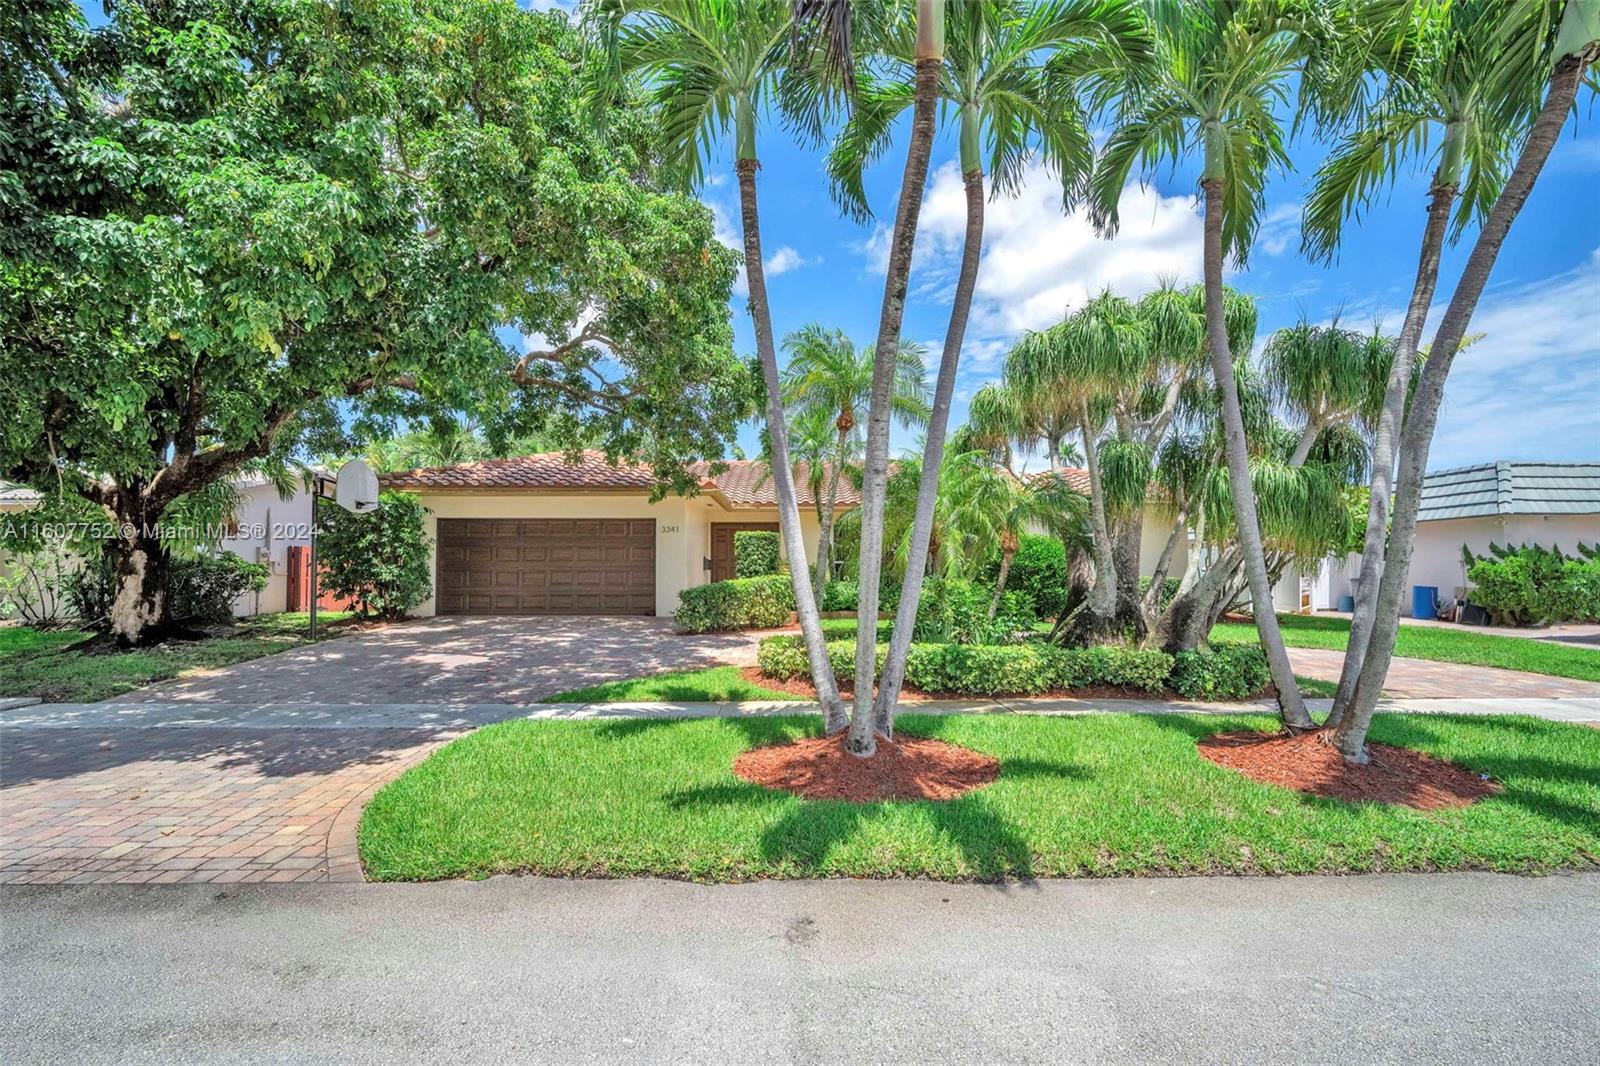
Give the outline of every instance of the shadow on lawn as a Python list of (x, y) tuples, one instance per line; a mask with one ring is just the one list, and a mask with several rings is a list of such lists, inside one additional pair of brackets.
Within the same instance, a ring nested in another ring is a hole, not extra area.
[[(971, 876), (986, 881), (1034, 879), (1033, 851), (1013, 824), (993, 810), (983, 793), (991, 785), (950, 801), (890, 801), (860, 804), (836, 800), (803, 800), (788, 793), (738, 780), (676, 791), (661, 798), (672, 811), (687, 812), (714, 806), (760, 808), (772, 817), (759, 838), (760, 854), (769, 862), (791, 864), (803, 872), (820, 871), (833, 849), (857, 836), (868, 823), (903, 810), (914, 811), (958, 849)], [(820, 734), (820, 721), (797, 716), (784, 718), (725, 718), (716, 720), (741, 732), (746, 749)], [(1072, 779), (1084, 777), (1082, 769), (1042, 759), (1002, 760), (1001, 777), (1050, 777)], [(611, 739), (624, 740), (684, 724), (681, 720), (626, 719), (600, 724), (595, 732)], [(907, 730), (906, 735), (930, 735), (938, 730)]]
[[(1504, 786), (1502, 791), (1479, 802), (1512, 804), (1532, 814), (1593, 835), (1600, 835), (1600, 762), (1586, 765), (1534, 755), (1506, 753), (1502, 750), (1505, 731), (1515, 732), (1531, 741), (1550, 736), (1550, 730), (1562, 725), (1528, 718), (1457, 715), (1400, 716), (1381, 713), (1374, 720), (1369, 740), (1420, 751), (1494, 778)], [(1172, 716), (1152, 716), (1143, 720), (1156, 727), (1173, 730), (1198, 740), (1213, 734), (1249, 728), (1273, 732), (1272, 722), (1260, 718), (1235, 717), (1201, 719)], [(1590, 806), (1551, 794), (1539, 785), (1576, 786), (1591, 790), (1596, 802)], [(1296, 796), (1302, 803), (1332, 810), (1353, 811), (1365, 805), (1286, 791)], [(1585, 741), (1587, 736), (1580, 732), (1572, 736)]]

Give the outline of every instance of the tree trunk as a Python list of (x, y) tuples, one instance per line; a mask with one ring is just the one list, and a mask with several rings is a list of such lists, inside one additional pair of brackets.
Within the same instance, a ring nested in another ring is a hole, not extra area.
[(1433, 185), (1412, 296), (1397, 344), (1373, 445), (1369, 508), (1347, 651), (1327, 727), (1337, 726), (1354, 692), (1365, 657), (1383, 566), (1394, 472), (1394, 444), (1401, 425), (1420, 338), (1433, 297), (1451, 208), (1457, 192), (1456, 185)]
[[(1408, 578), (1423, 476), (1449, 369), (1510, 229), (1528, 197), (1561, 132), (1597, 43), (1590, 39), (1578, 54), (1566, 54), (1556, 63), (1543, 106), (1530, 131), (1518, 159), (1477, 238), (1450, 303), (1440, 323), (1402, 431), (1394, 513), (1365, 659), (1352, 697), (1335, 732), (1334, 743), (1347, 761), (1358, 765), (1368, 760), (1365, 738), (1392, 659), (1404, 582)], [(1577, 3), (1569, 3), (1564, 19), (1578, 18)]]
[(754, 158), (740, 158), (735, 166), (739, 184), (747, 277), (758, 355), (766, 388), (767, 426), (772, 452), (771, 466), (778, 506), (780, 530), (790, 567), (791, 580), (811, 671), (828, 733), (835, 733), (849, 724), (829, 661), (818, 608), (805, 562), (806, 556), (788, 446), (770, 312), (764, 278), (755, 177), (759, 164)]
[(1002, 554), (1002, 559), (997, 578), (996, 589), (992, 596), (987, 612), (987, 620), (993, 621), (1006, 586), (1015, 550), (1004, 550)]
[[(845, 748), (858, 756), (869, 757), (876, 751), (873, 688), (876, 663), (876, 624), (882, 562), (883, 530), (891, 406), (900, 332), (919, 215), (931, 154), (942, 65), (943, 2), (918, 0), (919, 45), (912, 129), (893, 231), (874, 360), (860, 510), (860, 566), (855, 668), (854, 709)], [(932, 55), (925, 53), (927, 36), (936, 34), (939, 51)]]
[(1114, 545), (1106, 512), (1097, 445), (1086, 406), (1079, 411), (1080, 427), (1084, 444), (1084, 459), (1090, 480), (1089, 511), (1094, 578), (1087, 597), (1057, 629), (1056, 638), (1071, 646), (1083, 646), (1110, 642), (1118, 638), (1122, 631), (1118, 618), (1118, 587)]
[(124, 516), (120, 519), (123, 534), (107, 543), (106, 548), (115, 562), (117, 584), (108, 619), (110, 635), (120, 647), (129, 647), (150, 643), (170, 631), (172, 623), (169, 583), (170, 561), (166, 547), (157, 536), (146, 535), (141, 516)]
[(1204, 224), (1204, 279), (1205, 309), (1211, 361), (1223, 403), (1224, 431), (1237, 537), (1242, 551), (1258, 630), (1277, 690), (1281, 717), (1285, 726), (1294, 731), (1315, 729), (1298, 690), (1274, 613), (1258, 521), (1246, 440), (1223, 310), (1223, 266), (1222, 233), (1223, 190), (1222, 177), (1209, 175), (1201, 181), (1207, 203)]
[(821, 611), (824, 591), (832, 576), (831, 571), (834, 529), (836, 517), (837, 493), (845, 452), (845, 434), (841, 433), (840, 444), (828, 482), (825, 509), (819, 508), (819, 538), (814, 588), (819, 612)]
[(929, 546), (952, 399), (959, 366), (959, 359), (981, 259), (985, 214), (984, 178), (981, 169), (971, 168), (964, 175), (966, 215), (962, 260), (946, 333), (924, 445), (923, 461), (907, 559), (907, 569), (874, 710), (879, 730), (892, 737), (893, 719), (903, 681), (927, 564)]

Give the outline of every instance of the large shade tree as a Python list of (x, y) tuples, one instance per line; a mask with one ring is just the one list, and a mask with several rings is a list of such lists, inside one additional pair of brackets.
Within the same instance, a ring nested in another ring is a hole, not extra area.
[(146, 641), (168, 623), (167, 550), (155, 530), (176, 503), (256, 461), (283, 459), (305, 446), (331, 452), (348, 423), (358, 430), (468, 408), (569, 443), (590, 429), (609, 452), (654, 462), (663, 489), (695, 485), (683, 461), (722, 451), (745, 407), (746, 375), (733, 357), (726, 301), (735, 271), (703, 205), (638, 180), (643, 164), (627, 146), (597, 134), (581, 102), (582, 50), (564, 18), (524, 13), (510, 0), (331, 6), (311, 0), (190, 1), (173, 5), (113, 5), (104, 28), (89, 30), (74, 3), (41, 2), (7, 8), (3, 85), (9, 135), (0, 145), (0, 397), (10, 413), (0, 429), (0, 476), (87, 499), (119, 530), (106, 544), (119, 575), (110, 628), (122, 642)]

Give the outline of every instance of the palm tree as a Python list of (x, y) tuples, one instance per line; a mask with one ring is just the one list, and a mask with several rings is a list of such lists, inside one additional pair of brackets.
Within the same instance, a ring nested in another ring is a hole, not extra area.
[[(679, 171), (698, 184), (713, 142), (733, 131), (746, 271), (758, 358), (766, 391), (766, 420), (781, 533), (789, 560), (806, 559), (790, 460), (769, 302), (765, 283), (756, 180), (759, 164), (756, 137), (765, 102), (784, 69), (792, 29), (788, 7), (766, 0), (655, 0), (649, 3), (614, 0), (603, 9), (611, 21), (618, 72), (648, 78), (662, 125), (662, 136)], [(809, 571), (804, 565), (792, 565), (790, 573), (810, 665), (829, 733), (842, 729), (848, 723), (827, 654)]]
[(1356, 217), (1416, 156), (1432, 160), (1428, 213), (1411, 295), (1373, 435), (1373, 465), (1360, 572), (1348, 650), (1328, 725), (1337, 724), (1354, 690), (1369, 639), (1387, 533), (1394, 472), (1394, 446), (1400, 430), (1424, 323), (1433, 299), (1444, 241), (1489, 212), (1510, 163), (1510, 133), (1493, 103), (1495, 81), (1503, 69), (1503, 38), (1496, 28), (1500, 4), (1457, 4), (1398, 7), (1399, 20), (1380, 20), (1370, 54), (1387, 87), (1378, 104), (1319, 168), (1302, 225), (1304, 250), (1314, 261), (1334, 258), (1346, 218)]
[[(966, 225), (961, 262), (926, 436), (923, 472), (895, 630), (879, 682), (874, 718), (878, 731), (891, 735), (893, 710), (899, 694), (920, 593), (956, 374), (982, 253), (986, 162), (997, 191), (1016, 193), (1032, 151), (1060, 174), (1065, 200), (1072, 201), (1090, 169), (1093, 149), (1076, 98), (1075, 79), (1102, 73), (1123, 59), (1123, 46), (1141, 41), (1139, 23), (1124, 0), (1050, 0), (1036, 5), (1004, 0), (997, 3), (967, 3), (951, 6), (946, 23), (946, 45), (936, 84), (937, 97), (957, 115), (959, 158), (966, 200)], [(914, 69), (919, 90), (925, 70), (917, 44), (902, 23), (885, 34), (879, 75), (861, 78), (852, 116), (830, 154), (828, 166), (836, 198), (856, 218), (870, 217), (863, 182), (864, 169), (886, 148), (897, 119), (918, 95), (908, 91)], [(863, 587), (877, 580), (865, 574), (871, 548), (866, 534), (862, 543)], [(858, 639), (858, 683), (870, 649)], [(869, 430), (867, 485), (872, 488), (873, 437)]]
[(992, 620), (1004, 593), (1011, 566), (1023, 533), (1038, 530), (1068, 540), (1084, 518), (1085, 502), (1055, 471), (1021, 480), (1006, 468), (994, 464), (986, 452), (979, 451), (954, 455), (947, 465), (948, 532), (978, 550), (965, 553), (975, 559), (987, 559), (998, 546), (1000, 565), (987, 616)]
[[(1368, 759), (1364, 741), (1392, 658), (1403, 586), (1410, 566), (1422, 480), (1449, 369), (1467, 334), (1470, 321), (1505, 240), (1556, 143), (1591, 63), (1600, 57), (1600, 0), (1568, 0), (1562, 5), (1539, 0), (1517, 0), (1499, 7), (1504, 20), (1495, 32), (1507, 44), (1494, 81), (1494, 99), (1501, 113), (1528, 126), (1515, 163), (1480, 230), (1451, 300), (1439, 324), (1401, 431), (1394, 511), (1364, 660), (1350, 699), (1335, 731), (1334, 743), (1347, 761), (1359, 764)], [(1542, 84), (1543, 104), (1533, 103)]]
[(1136, 161), (1150, 167), (1198, 148), (1203, 158), (1200, 182), (1204, 200), (1203, 260), (1206, 328), (1210, 360), (1222, 398), (1226, 451), (1237, 535), (1243, 554), (1258, 629), (1267, 654), (1285, 727), (1298, 731), (1315, 728), (1299, 692), (1271, 605), (1271, 592), (1250, 472), (1250, 462), (1224, 313), (1224, 254), (1243, 265), (1260, 222), (1266, 170), (1287, 164), (1275, 110), (1288, 103), (1289, 85), (1302, 66), (1304, 38), (1289, 21), (1275, 14), (1273, 4), (1240, 0), (1217, 0), (1203, 5), (1176, 0), (1149, 0), (1156, 56), (1143, 75), (1129, 83), (1117, 108), (1117, 124), (1105, 146), (1091, 182), (1091, 214), (1103, 232), (1116, 230), (1118, 200)]
[[(834, 523), (840, 479), (859, 445), (858, 410), (869, 400), (873, 371), (873, 350), (857, 348), (843, 332), (812, 323), (788, 335), (782, 344), (790, 359), (783, 380), (783, 404), (798, 419), (813, 411), (832, 417), (836, 444), (827, 457), (826, 487), (818, 496), (820, 531), (813, 587), (819, 604), (831, 570)], [(898, 348), (892, 410), (898, 421), (907, 426), (923, 425), (928, 419), (928, 391), (925, 362), (926, 346), (903, 338)], [(812, 476), (820, 479), (823, 467), (817, 467)]]

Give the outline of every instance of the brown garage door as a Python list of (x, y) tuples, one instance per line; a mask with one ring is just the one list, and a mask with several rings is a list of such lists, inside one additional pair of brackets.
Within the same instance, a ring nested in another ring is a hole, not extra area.
[(438, 548), (436, 610), (442, 614), (578, 615), (654, 615), (655, 609), (654, 521), (646, 519), (439, 519), (437, 535)]

